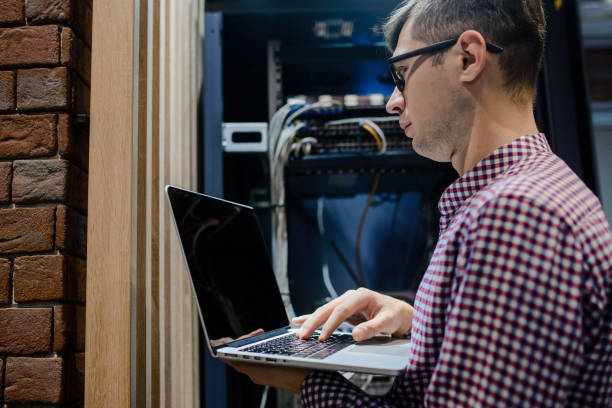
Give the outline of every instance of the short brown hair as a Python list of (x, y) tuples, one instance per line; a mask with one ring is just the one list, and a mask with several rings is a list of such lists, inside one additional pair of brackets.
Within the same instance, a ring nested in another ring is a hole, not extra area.
[(544, 51), (546, 22), (541, 0), (404, 0), (392, 13), (383, 26), (383, 32), (387, 40), (388, 47), (393, 51), (397, 46), (400, 32), (407, 21), (411, 19), (413, 38), (428, 43), (434, 43), (456, 37), (466, 30), (472, 29), (481, 33), (488, 42), (504, 47), (504, 51), (500, 56), (499, 62), (505, 79), (505, 85), (515, 100), (523, 100), (526, 92), (531, 92), (530, 98), (536, 88), (538, 75), (541, 68)]

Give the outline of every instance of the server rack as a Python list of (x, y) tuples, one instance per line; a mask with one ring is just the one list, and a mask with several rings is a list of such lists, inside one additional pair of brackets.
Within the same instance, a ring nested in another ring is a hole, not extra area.
[[(307, 117), (309, 136), (317, 134), (317, 125), (326, 121), (385, 115), (383, 106), (360, 105), (359, 97), (348, 106), (338, 96), (377, 94), (389, 95), (392, 89), (386, 70), (384, 45), (381, 38), (368, 29), (381, 21), (396, 5), (397, 1), (302, 1), (209, 1), (206, 16), (205, 59), (204, 141), (203, 146), (204, 192), (256, 206), (266, 236), (271, 237), (273, 204), (270, 200), (269, 170), (263, 153), (228, 153), (223, 151), (221, 130), (224, 122), (264, 122), (270, 120), (272, 112), (281, 106), (288, 96), (304, 95), (310, 98), (330, 93), (343, 104), (340, 112), (319, 112)], [(372, 226), (397, 223), (391, 203), (413, 212), (418, 221), (400, 226), (413, 231), (419, 242), (403, 242), (415, 252), (423, 254), (412, 267), (415, 272), (407, 282), (392, 276), (389, 281), (404, 290), (399, 295), (410, 299), (423, 272), (437, 232), (437, 198), (456, 175), (448, 165), (434, 163), (416, 156), (407, 145), (385, 154), (376, 153), (374, 141), (354, 136), (362, 143), (351, 152), (320, 143), (311, 147), (321, 153), (289, 161), (285, 172), (286, 206), (288, 210), (291, 296), (298, 315), (325, 301), (327, 290), (319, 272), (322, 263), (339, 272), (333, 277), (340, 290), (359, 283), (354, 262), (347, 258), (354, 242), (338, 233), (330, 238), (329, 228), (355, 236), (355, 227), (375, 182), (378, 208), (367, 214)], [(577, 5), (575, 1), (558, 2), (547, 0), (545, 4), (549, 31), (544, 67), (540, 77), (536, 113), (539, 127), (546, 133), (553, 148), (595, 192), (597, 184), (592, 157), (590, 115), (584, 73)], [(262, 390), (210, 358), (205, 351), (205, 404), (209, 406), (257, 406)], [(338, 214), (349, 213), (350, 221), (343, 220), (331, 226), (333, 215), (321, 216), (321, 196), (325, 199), (324, 209)], [(366, 259), (380, 257), (380, 248), (386, 244), (371, 239), (365, 241), (365, 247), (378, 246)], [(341, 37), (344, 22), (353, 22), (353, 36)], [(375, 227), (362, 231), (365, 236), (375, 237), (377, 233)], [(360, 131), (358, 126), (341, 131), (355, 135)], [(383, 270), (395, 269), (401, 262), (390, 262)], [(383, 280), (369, 286), (387, 290)], [(228, 391), (237, 387), (243, 390), (242, 397)], [(325, 234), (321, 234), (321, 218), (328, 224)], [(376, 274), (367, 277), (371, 284), (376, 281)], [(316, 37), (317, 24), (322, 36)], [(333, 68), (325, 71), (326, 61)], [(369, 267), (379, 266), (366, 261)], [(273, 396), (268, 406), (275, 404)]]

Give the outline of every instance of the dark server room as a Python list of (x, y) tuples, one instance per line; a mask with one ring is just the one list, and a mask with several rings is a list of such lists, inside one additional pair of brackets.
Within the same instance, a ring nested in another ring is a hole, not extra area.
[[(449, 163), (434, 162), (417, 154), (394, 116), (384, 108), (395, 88), (386, 60), (391, 56), (380, 28), (388, 15), (397, 5), (397, 1), (317, 1), (301, 2), (220, 0), (207, 2), (204, 51), (204, 97), (202, 103), (204, 138), (202, 145), (202, 192), (253, 207), (263, 234), (288, 316), (307, 314), (349, 290), (364, 287), (412, 304), (439, 237), (438, 201), (446, 188), (459, 176)], [(596, 195), (607, 188), (599, 178), (606, 177), (595, 159), (601, 118), (594, 126), (589, 94), (584, 47), (605, 47), (605, 40), (583, 39), (583, 25), (593, 26), (579, 16), (601, 6), (573, 1), (543, 1), (547, 22), (547, 39), (542, 70), (539, 75), (534, 114), (538, 126), (552, 148)], [(202, 396), (206, 406), (299, 406), (299, 398), (290, 393), (254, 385), (248, 379), (211, 357), (202, 345)], [(393, 377), (357, 374), (346, 377), (368, 392), (382, 394), (390, 388)], [(605, 111), (607, 104), (601, 103), (592, 108)]]

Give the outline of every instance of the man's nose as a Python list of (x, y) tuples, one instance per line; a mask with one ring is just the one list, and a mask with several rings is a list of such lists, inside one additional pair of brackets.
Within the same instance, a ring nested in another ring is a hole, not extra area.
[(388, 102), (387, 101), (386, 109), (389, 114), (399, 114), (404, 111), (405, 107), (405, 102), (404, 97), (397, 87), (395, 87), (393, 92)]

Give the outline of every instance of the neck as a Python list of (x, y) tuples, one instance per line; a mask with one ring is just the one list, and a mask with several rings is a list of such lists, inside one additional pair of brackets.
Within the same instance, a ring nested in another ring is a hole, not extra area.
[(463, 146), (454, 154), (451, 160), (453, 166), (460, 176), (464, 174), (492, 152), (503, 145), (507, 144), (524, 135), (538, 133), (537, 127), (533, 113), (533, 107), (531, 103), (519, 105), (510, 100), (506, 96), (492, 98), (483, 98), (480, 103), (476, 103), (473, 119), (472, 126)]

